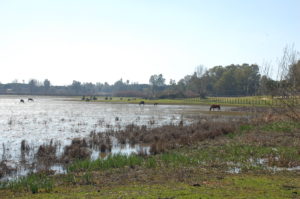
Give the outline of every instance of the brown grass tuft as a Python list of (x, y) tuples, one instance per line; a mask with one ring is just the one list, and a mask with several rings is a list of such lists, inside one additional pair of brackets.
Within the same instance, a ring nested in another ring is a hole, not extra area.
[(91, 152), (88, 147), (88, 145), (85, 139), (73, 139), (71, 145), (67, 146), (64, 148), (64, 152), (61, 158), (61, 161), (65, 163), (68, 163), (73, 161), (77, 159), (88, 159), (90, 156)]
[(37, 164), (40, 168), (41, 169), (48, 169), (49, 167), (57, 162), (56, 149), (57, 151), (57, 145), (53, 144), (51, 140), (50, 144), (46, 144), (39, 146), (37, 153), (35, 155), (38, 164)]

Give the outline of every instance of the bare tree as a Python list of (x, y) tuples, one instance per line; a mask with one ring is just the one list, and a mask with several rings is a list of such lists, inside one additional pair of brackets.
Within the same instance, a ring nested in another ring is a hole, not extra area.
[(205, 74), (207, 70), (205, 66), (203, 65), (198, 65), (195, 70), (197, 77), (200, 78)]
[(298, 121), (300, 120), (299, 107), (299, 95), (298, 97), (299, 91), (297, 87), (296, 80), (297, 75), (293, 74), (293, 69), (296, 66), (299, 59), (299, 53), (294, 49), (294, 45), (290, 46), (287, 45), (284, 49), (283, 51), (283, 55), (282, 57), (278, 63), (278, 73), (277, 75), (279, 83), (278, 86), (279, 97), (278, 100), (280, 101), (279, 106), (276, 110), (278, 111), (279, 110), (281, 114), (286, 116), (293, 120), (297, 120)]

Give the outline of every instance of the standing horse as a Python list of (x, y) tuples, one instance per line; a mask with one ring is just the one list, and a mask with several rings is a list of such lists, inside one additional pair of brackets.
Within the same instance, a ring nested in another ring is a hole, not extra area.
[(24, 103), (26, 102), (22, 99), (20, 99), (20, 103)]
[(139, 104), (140, 105), (144, 105), (146, 103), (144, 101), (140, 101)]
[(210, 111), (215, 109), (215, 108), (219, 110), (221, 109), (220, 105), (216, 104), (212, 104), (210, 107)]
[(159, 103), (154, 103), (154, 106), (157, 106), (158, 104)]
[(33, 98), (28, 98), (28, 103), (29, 101), (33, 102), (34, 101)]

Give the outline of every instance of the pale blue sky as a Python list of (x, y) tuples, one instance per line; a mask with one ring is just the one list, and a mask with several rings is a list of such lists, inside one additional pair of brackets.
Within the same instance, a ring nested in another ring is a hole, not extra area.
[(254, 64), (271, 63), (274, 68), (286, 45), (294, 45), (295, 49), (299, 51), (300, 43), (300, 0), (214, 0), (208, 1), (194, 0), (47, 0), (0, 0), (0, 82), (5, 83), (10, 82), (16, 79), (27, 82), (31, 77), (43, 81), (46, 77), (55, 85), (70, 85), (74, 79), (83, 82), (106, 82), (113, 83), (121, 78), (133, 82), (148, 83), (150, 75), (162, 73), (167, 80), (172, 79), (178, 80), (188, 74), (192, 74), (196, 66), (201, 64), (208, 68), (218, 65), (241, 64), (245, 63)]

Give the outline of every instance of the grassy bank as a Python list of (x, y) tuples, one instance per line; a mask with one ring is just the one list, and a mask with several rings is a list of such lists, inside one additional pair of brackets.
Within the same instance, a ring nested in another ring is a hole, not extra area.
[[(141, 98), (123, 97), (98, 97), (97, 100), (91, 100), (97, 102), (120, 103), (128, 103), (137, 104), (141, 101), (143, 101), (147, 104), (152, 104), (156, 103), (161, 104), (195, 105), (200, 105), (219, 104), (223, 105), (242, 106), (277, 106), (282, 105), (282, 101), (299, 105), (300, 105), (300, 98), (287, 99), (283, 99), (279, 97), (272, 98), (271, 96), (249, 96), (245, 97), (208, 97), (204, 99), (200, 98), (193, 98), (171, 99), (145, 99)], [(78, 96), (77, 100), (82, 100)]]
[[(66, 175), (51, 175), (47, 172), (36, 174), (7, 183), (3, 183), (0, 192), (0, 198), (124, 198), (300, 198), (300, 172), (298, 168), (300, 164), (300, 123), (284, 120), (268, 122), (269, 123), (247, 123), (237, 126), (234, 131), (227, 131), (200, 139), (196, 142), (184, 141), (181, 145), (168, 148), (164, 151), (150, 156), (143, 154), (127, 156), (121, 155), (109, 156), (105, 159), (93, 160), (79, 160), (69, 164)], [(189, 127), (185, 132), (192, 135), (197, 128)], [(168, 132), (167, 135), (178, 136)]]

